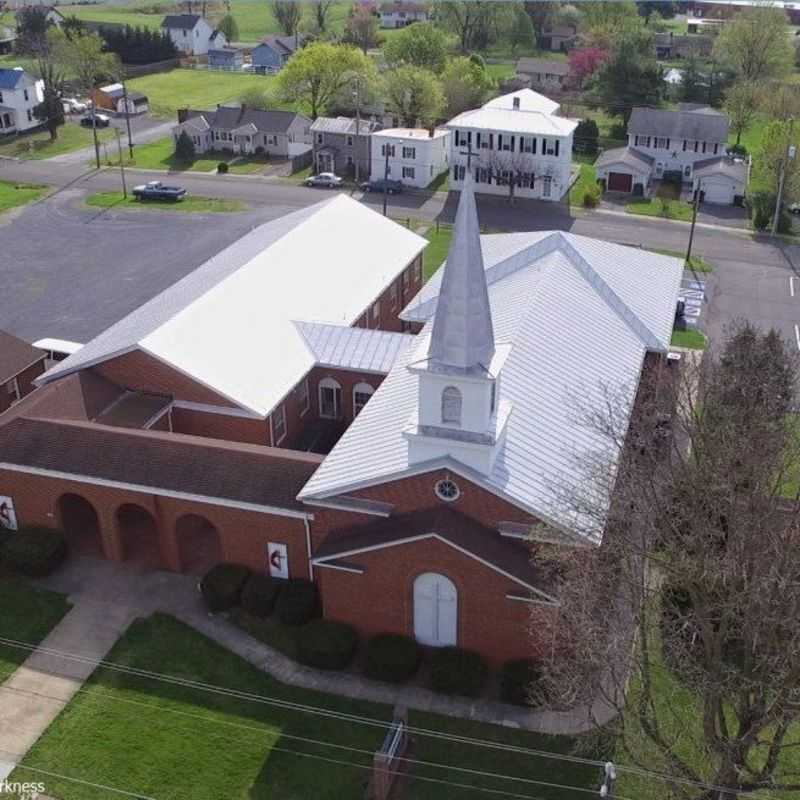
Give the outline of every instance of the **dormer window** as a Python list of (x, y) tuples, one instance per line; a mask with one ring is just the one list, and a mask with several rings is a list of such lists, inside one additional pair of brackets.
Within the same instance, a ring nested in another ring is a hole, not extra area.
[(442, 423), (461, 425), (461, 419), (462, 397), (460, 390), (453, 386), (447, 386), (442, 393), (442, 404), (441, 413)]

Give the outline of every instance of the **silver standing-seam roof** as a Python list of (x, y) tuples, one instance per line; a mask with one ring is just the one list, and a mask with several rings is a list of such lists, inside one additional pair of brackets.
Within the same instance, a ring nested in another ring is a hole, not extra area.
[(454, 226), (451, 245), (443, 275), (437, 313), (433, 325), (428, 352), (429, 359), (439, 364), (464, 370), (487, 370), (495, 351), (494, 335), (480, 240), (480, 231), (471, 173), (468, 169), (461, 193)]
[(488, 475), (481, 475), (451, 457), (412, 465), (403, 429), (417, 409), (419, 376), (406, 368), (431, 335), (442, 282), (441, 269), (400, 316), (406, 320), (425, 323), (419, 345), (405, 350), (376, 393), (300, 493), (300, 499), (321, 501), (391, 480), (444, 467), (523, 508), (552, 527), (597, 543), (602, 535), (603, 522), (577, 512), (574, 497), (597, 491), (594, 502), (607, 506), (611, 494), (598, 491), (586, 475), (587, 463), (616, 463), (618, 453), (600, 433), (584, 423), (586, 413), (604, 408), (611, 396), (629, 411), (634, 401), (646, 352), (668, 350), (683, 267), (679, 259), (562, 232), (536, 232), (482, 236), (481, 241), (495, 341), (511, 347), (503, 367), (502, 395), (513, 405), (505, 439)]

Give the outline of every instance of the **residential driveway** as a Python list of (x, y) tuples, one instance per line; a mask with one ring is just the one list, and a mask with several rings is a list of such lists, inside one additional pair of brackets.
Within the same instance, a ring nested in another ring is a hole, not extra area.
[(47, 336), (85, 342), (169, 286), (260, 223), (293, 210), (279, 205), (240, 213), (196, 214), (173, 212), (110, 212), (82, 207), (83, 190), (68, 189), (45, 201), (31, 206), (7, 222), (0, 221), (2, 248), (0, 276), (0, 327), (31, 341)]

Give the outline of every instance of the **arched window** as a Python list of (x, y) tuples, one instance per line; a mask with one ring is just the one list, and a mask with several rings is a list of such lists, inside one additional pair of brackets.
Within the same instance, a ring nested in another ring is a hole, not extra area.
[(374, 392), (374, 389), (369, 383), (362, 382), (355, 385), (353, 389), (353, 417), (357, 416), (364, 407)]
[(323, 418), (339, 419), (341, 416), (341, 387), (339, 383), (330, 377), (325, 377), (319, 383), (319, 415)]
[(444, 575), (433, 573), (423, 573), (415, 579), (413, 588), (414, 633), (418, 642), (425, 645), (437, 647), (457, 645), (457, 623), (458, 601), (456, 588), (452, 581)]
[(462, 398), (460, 390), (453, 386), (447, 386), (442, 393), (442, 404), (441, 413), (442, 423), (457, 424), (461, 423)]

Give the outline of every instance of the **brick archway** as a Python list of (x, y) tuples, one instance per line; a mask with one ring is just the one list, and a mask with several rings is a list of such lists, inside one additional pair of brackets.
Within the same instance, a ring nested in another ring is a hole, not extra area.
[(220, 537), (217, 528), (208, 520), (200, 515), (189, 513), (178, 518), (175, 524), (175, 531), (180, 569), (182, 572), (199, 575), (205, 574), (210, 568), (222, 560), (222, 550)]
[(72, 493), (66, 493), (57, 500), (57, 512), (59, 524), (65, 535), (71, 553), (77, 555), (103, 557), (104, 553), (103, 540), (98, 515), (94, 507), (90, 502), (80, 495)]
[(164, 566), (161, 551), (158, 525), (152, 514), (141, 506), (131, 503), (125, 503), (118, 508), (115, 515), (122, 560), (133, 562), (150, 569), (158, 569)]

